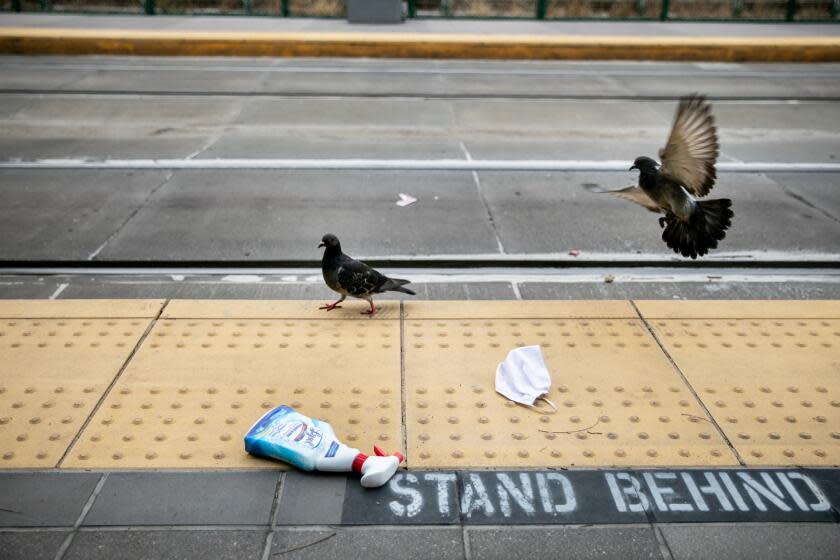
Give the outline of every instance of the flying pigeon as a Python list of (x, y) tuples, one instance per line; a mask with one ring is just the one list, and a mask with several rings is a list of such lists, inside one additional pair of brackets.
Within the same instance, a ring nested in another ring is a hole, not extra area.
[(723, 239), (733, 216), (730, 199), (698, 200), (694, 197), (706, 196), (714, 185), (716, 178), (715, 164), (719, 151), (716, 128), (709, 103), (701, 96), (692, 95), (680, 99), (675, 115), (670, 136), (664, 148), (659, 151), (661, 165), (651, 158), (643, 156), (636, 158), (630, 170), (639, 169), (639, 184), (615, 191), (607, 191), (593, 185), (585, 185), (591, 192), (607, 192), (641, 205), (651, 211), (665, 214), (659, 220), (660, 227), (664, 227), (662, 238), (673, 251), (694, 259), (717, 247), (719, 241)]
[(342, 296), (338, 301), (319, 307), (328, 311), (336, 308), (348, 295), (368, 301), (370, 309), (361, 313), (371, 316), (375, 315), (376, 309), (372, 300), (372, 295), (388, 291), (395, 291), (413, 295), (417, 295), (413, 291), (402, 286), (410, 282), (406, 280), (389, 278), (365, 264), (350, 257), (342, 252), (339, 239), (334, 234), (326, 234), (318, 247), (326, 247), (322, 259), (322, 273), (327, 286)]

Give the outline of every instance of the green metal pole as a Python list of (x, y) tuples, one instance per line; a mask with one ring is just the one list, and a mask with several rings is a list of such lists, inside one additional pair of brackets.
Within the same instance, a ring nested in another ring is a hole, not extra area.
[(39, 10), (42, 11), (51, 11), (51, 5), (50, 0), (39, 0), (38, 5), (39, 3)]
[(450, 17), (449, 2), (448, 0), (442, 0), (441, 2), (441, 6), (442, 14), (444, 17)]
[(281, 14), (284, 18), (289, 16), (289, 4), (288, 0), (281, 0)]
[(20, 12), (22, 8), (21, 7), (21, 1), (19, 0), (12, 0), (12, 4), (11, 4), (13, 12)]
[(145, 14), (150, 15), (154, 15), (155, 13), (155, 0), (144, 0), (144, 10)]
[(796, 0), (788, 0), (787, 4), (786, 15), (786, 21), (790, 22), (794, 20), (798, 8)]
[(668, 19), (669, 15), (669, 10), (670, 0), (662, 0), (662, 6), (660, 16), (660, 21), (665, 21)]
[(409, 18), (415, 18), (416, 16), (416, 5), (415, 0), (408, 0), (408, 14), (407, 14)]
[(243, 8), (245, 11), (247, 15), (252, 15), (252, 0), (243, 0)]
[(634, 8), (637, 16), (644, 16), (645, 12), (646, 4), (646, 0), (636, 0), (634, 4)]
[(536, 19), (541, 20), (545, 19), (547, 3), (547, 0), (536, 0)]
[(733, 10), (732, 8), (733, 17), (739, 17), (742, 15), (743, 11), (743, 0), (735, 0), (733, 4)]
[(839, 13), (840, 15), (840, 0), (835, 0), (832, 2), (831, 9), (831, 15), (832, 19), (837, 19), (838, 15)]

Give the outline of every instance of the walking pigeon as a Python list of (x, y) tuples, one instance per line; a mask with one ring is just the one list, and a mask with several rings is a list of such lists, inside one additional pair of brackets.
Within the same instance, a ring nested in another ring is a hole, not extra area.
[(717, 247), (719, 241), (723, 239), (733, 216), (730, 199), (695, 200), (708, 194), (716, 180), (715, 164), (719, 151), (716, 129), (710, 106), (704, 97), (695, 95), (680, 99), (675, 115), (670, 136), (664, 148), (659, 151), (661, 166), (653, 159), (643, 156), (636, 158), (630, 170), (636, 169), (640, 171), (638, 185), (615, 191), (606, 191), (592, 185), (586, 187), (593, 192), (607, 192), (641, 205), (654, 212), (666, 214), (659, 219), (660, 227), (664, 227), (662, 238), (673, 251), (694, 259)]
[(334, 234), (325, 234), (319, 247), (326, 247), (322, 259), (322, 273), (327, 286), (342, 296), (338, 301), (319, 307), (328, 311), (336, 308), (348, 295), (368, 301), (370, 309), (361, 313), (373, 316), (376, 310), (372, 300), (372, 295), (388, 291), (395, 291), (413, 295), (417, 294), (406, 287), (402, 287), (410, 281), (389, 278), (369, 266), (346, 255), (342, 252), (339, 239)]

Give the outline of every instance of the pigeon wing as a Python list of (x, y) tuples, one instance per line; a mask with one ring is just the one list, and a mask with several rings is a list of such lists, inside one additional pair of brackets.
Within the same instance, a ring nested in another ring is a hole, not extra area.
[(358, 297), (363, 297), (377, 292), (378, 288), (388, 279), (385, 276), (374, 269), (363, 263), (347, 257), (339, 266), (337, 273), (339, 283), (343, 289), (347, 291), (350, 295)]
[(710, 104), (700, 95), (681, 98), (676, 112), (670, 135), (665, 147), (659, 153), (662, 164), (660, 172), (683, 186), (694, 195), (700, 197), (705, 196), (712, 188), (716, 179), (715, 164), (719, 154), (719, 147), (716, 130)]
[(637, 186), (633, 185), (617, 190), (607, 190), (593, 184), (587, 184), (583, 186), (589, 191), (596, 193), (607, 193), (615, 196), (638, 204), (655, 213), (661, 213), (662, 211), (658, 204), (651, 199), (642, 189)]

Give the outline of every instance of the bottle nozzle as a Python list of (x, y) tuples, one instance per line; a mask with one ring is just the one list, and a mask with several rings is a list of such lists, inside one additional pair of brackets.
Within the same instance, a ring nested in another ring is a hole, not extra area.
[(387, 482), (397, 470), (404, 459), (403, 455), (399, 452), (389, 455), (384, 452), (380, 447), (374, 445), (374, 455), (370, 457), (359, 452), (353, 461), (352, 470), (362, 475), (361, 482), (362, 486), (369, 488), (381, 486)]
[[(374, 452), (375, 456), (389, 456), (382, 449), (375, 445), (374, 446)], [(402, 464), (404, 457), (400, 452), (396, 452), (391, 455), (398, 458), (399, 460), (398, 464)]]

